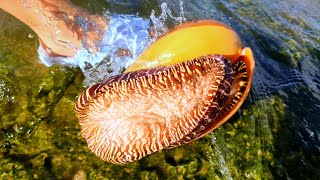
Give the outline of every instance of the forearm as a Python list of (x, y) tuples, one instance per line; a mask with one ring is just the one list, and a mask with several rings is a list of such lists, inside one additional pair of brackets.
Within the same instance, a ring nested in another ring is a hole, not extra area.
[(76, 18), (79, 17), (87, 18), (90, 14), (85, 10), (72, 4), (69, 0), (5, 0), (1, 0), (0, 7), (2, 9), (14, 16), (26, 24), (37, 33), (41, 40), (44, 46), (49, 48), (53, 55), (54, 54), (65, 56), (73, 56), (80, 47), (81, 49), (81, 45), (84, 33), (82, 28), (76, 23)]

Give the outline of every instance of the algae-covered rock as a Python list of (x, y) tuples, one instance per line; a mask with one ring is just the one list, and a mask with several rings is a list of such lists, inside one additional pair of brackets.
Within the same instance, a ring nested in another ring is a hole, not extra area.
[(241, 116), (235, 116), (221, 128), (217, 129), (214, 133), (213, 137), (215, 141), (214, 149), (221, 152), (220, 157), (224, 159), (227, 172), (231, 177), (244, 177), (252, 179), (265, 179), (272, 178), (273, 174), (272, 170), (276, 165), (274, 156), (275, 150), (275, 136), (280, 129), (280, 121), (285, 117), (286, 108), (284, 103), (279, 97), (273, 97), (269, 99), (259, 101), (249, 107), (243, 109)]
[[(1, 123), (0, 129), (2, 130), (0, 133), (7, 138), (1, 139), (1, 144), (6, 144), (12, 146), (19, 144), (19, 140), (15, 139), (16, 135), (20, 138), (27, 136), (32, 133), (34, 129), (36, 129), (40, 122), (47, 119), (56, 104), (62, 96), (65, 90), (74, 78), (74, 74), (69, 70), (62, 70), (60, 67), (56, 66), (48, 69), (48, 71), (43, 73), (31, 74), (26, 73), (22, 78), (17, 77), (13, 74), (11, 77), (6, 77), (3, 81), (8, 91), (4, 93), (4, 97), (0, 104), (2, 110)], [(28, 80), (27, 77), (35, 80), (33, 81)]]
[[(48, 68), (38, 63), (36, 51), (35, 40), (29, 40), (22, 24), (15, 28), (23, 28), (19, 34), (12, 33), (10, 38), (25, 42), (24, 46), (32, 49), (33, 53), (27, 53), (21, 52), (8, 42), (6, 49), (0, 51), (1, 63), (0, 80), (2, 96), (0, 103), (1, 115), (0, 135), (5, 138), (0, 140), (0, 177), (4, 179), (22, 178), (27, 179), (69, 179), (80, 176), (90, 179), (223, 179), (247, 177), (254, 179), (261, 177), (272, 177), (271, 170), (278, 167), (274, 159), (273, 133), (279, 131), (279, 121), (284, 117), (285, 109), (282, 100), (276, 97), (259, 101), (255, 104), (247, 103), (240, 116), (236, 115), (231, 120), (211, 134), (192, 143), (176, 148), (155, 153), (137, 162), (124, 165), (115, 165), (107, 163), (99, 159), (88, 149), (86, 141), (80, 134), (80, 127), (74, 112), (74, 104), (79, 93), (83, 91), (82, 82), (83, 78), (78, 71), (57, 66)], [(275, 108), (260, 108), (271, 106)], [(3, 33), (0, 38), (5, 39)]]
[[(5, 21), (1, 21), (0, 42), (0, 129), (0, 157), (1, 161), (0, 172), (2, 178), (7, 179), (6, 177), (28, 177), (32, 178), (33, 174), (27, 173), (34, 163), (31, 162), (38, 162), (40, 156), (44, 156), (43, 152), (50, 148), (52, 142), (48, 141), (53, 135), (50, 131), (42, 128), (46, 121), (50, 121), (49, 117), (60, 99), (69, 85), (73, 82), (75, 75), (78, 71), (58, 66), (51, 67), (49, 68), (39, 63), (37, 51), (38, 38), (29, 38), (29, 34), (34, 32), (4, 12), (0, 12), (0, 16), (4, 19), (8, 19), (13, 24), (6, 24)], [(16, 31), (11, 31), (13, 27)]]

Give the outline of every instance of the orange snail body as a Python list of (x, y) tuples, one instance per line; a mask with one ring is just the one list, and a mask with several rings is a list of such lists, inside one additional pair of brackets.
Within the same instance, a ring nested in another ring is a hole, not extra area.
[(236, 33), (229, 27), (219, 22), (207, 20), (183, 24), (160, 38), (146, 50), (124, 74), (114, 76), (90, 87), (80, 95), (76, 105), (76, 113), (82, 129), (82, 136), (86, 138), (89, 147), (97, 156), (106, 161), (117, 164), (135, 161), (160, 150), (175, 147), (195, 140), (207, 134), (228, 120), (239, 108), (247, 96), (251, 85), (254, 67), (254, 62), (251, 50), (247, 48), (242, 49), (240, 40)]

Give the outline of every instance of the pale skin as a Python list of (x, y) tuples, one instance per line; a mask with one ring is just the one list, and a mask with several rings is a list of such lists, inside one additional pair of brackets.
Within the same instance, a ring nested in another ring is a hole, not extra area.
[[(40, 44), (47, 52), (49, 55), (68, 56), (74, 56), (81, 47), (93, 49), (93, 53), (98, 50), (95, 44), (103, 38), (103, 33), (108, 27), (108, 19), (96, 15), (92, 15), (84, 9), (76, 6), (69, 1), (71, 0), (1, 0), (0, 4), (0, 8), (12, 15), (27, 25), (39, 36)], [(87, 23), (87, 29), (84, 33), (83, 27), (77, 23), (77, 19), (81, 18), (81, 21)]]

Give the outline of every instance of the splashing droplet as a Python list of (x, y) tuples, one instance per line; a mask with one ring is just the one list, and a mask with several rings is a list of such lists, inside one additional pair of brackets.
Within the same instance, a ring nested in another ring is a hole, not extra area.
[[(184, 16), (185, 13), (183, 7), (183, 1), (179, 1), (180, 10), (179, 15), (180, 16), (175, 17), (172, 13), (172, 12), (168, 6), (167, 3), (162, 3), (160, 7), (161, 7), (161, 14), (158, 16), (155, 15), (155, 11), (153, 9), (150, 17), (150, 18), (154, 28), (156, 29), (155, 38), (156, 38), (165, 33), (168, 31), (169, 31), (169, 27), (167, 27), (164, 23), (168, 21), (176, 25), (180, 24), (186, 21), (185, 17)], [(169, 22), (168, 24), (170, 24)]]
[(34, 38), (34, 34), (31, 33), (27, 36), (30, 38)]

